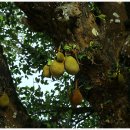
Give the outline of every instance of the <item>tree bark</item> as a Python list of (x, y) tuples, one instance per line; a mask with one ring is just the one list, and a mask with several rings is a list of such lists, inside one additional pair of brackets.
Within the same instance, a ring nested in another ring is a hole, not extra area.
[(22, 104), (20, 101), (16, 92), (16, 88), (13, 83), (13, 81), (11, 77), (10, 70), (9, 70), (6, 58), (3, 54), (3, 50), (1, 44), (0, 47), (0, 94), (3, 94), (1, 93), (6, 92), (9, 97), (9, 105), (5, 108), (1, 108), (0, 106), (0, 128), (40, 128), (40, 127), (44, 128), (48, 127), (43, 123), (32, 120), (28, 114), (26, 109)]
[[(98, 3), (98, 7), (99, 7), (102, 13), (106, 15), (106, 20), (99, 23), (97, 23), (95, 18), (93, 14), (90, 10), (87, 3), (41, 3), (19, 3), (21, 2), (15, 4), (26, 14), (27, 18), (23, 18), (23, 22), (30, 27), (33, 31), (40, 32), (46, 32), (50, 37), (54, 39), (55, 46), (57, 47), (62, 43), (74, 43), (80, 46), (81, 52), (87, 54), (86, 49), (90, 47), (90, 42), (93, 41), (99, 45), (101, 49), (93, 50), (91, 53), (91, 60), (88, 60), (87, 58), (80, 61), (80, 72), (76, 75), (76, 79), (79, 79), (80, 84), (82, 84), (81, 90), (82, 94), (86, 100), (88, 100), (94, 109), (100, 116), (100, 127), (125, 127), (123, 128), (130, 127), (130, 116), (128, 95), (129, 85), (129, 80), (126, 76), (130, 75), (121, 60), (122, 55), (126, 52), (123, 48), (127, 48), (125, 42), (129, 43), (128, 37), (128, 33), (125, 28), (124, 24), (127, 19), (127, 14), (125, 8), (124, 3), (111, 2), (103, 3)], [(121, 83), (118, 77), (111, 80), (108, 74), (111, 71), (113, 71), (113, 67), (118, 64), (120, 65), (119, 69), (121, 74), (123, 75), (125, 81)], [(86, 91), (85, 83), (91, 85), (93, 89)], [(98, 31), (99, 35), (95, 36), (92, 32), (93, 27)]]

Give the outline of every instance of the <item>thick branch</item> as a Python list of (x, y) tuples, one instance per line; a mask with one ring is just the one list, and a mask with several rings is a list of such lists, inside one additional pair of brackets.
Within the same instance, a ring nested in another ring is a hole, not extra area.
[(28, 17), (23, 19), (24, 23), (25, 24), (29, 26), (35, 31), (45, 32), (52, 38), (53, 38), (56, 43), (56, 46), (60, 46), (58, 45), (62, 42), (74, 42), (83, 48), (89, 46), (89, 42), (94, 39), (96, 38), (92, 33), (92, 29), (94, 28), (98, 30), (98, 26), (96, 24), (95, 19), (92, 13), (91, 14), (88, 8), (89, 8), (87, 3), (77, 3), (75, 2), (69, 3), (26, 3), (22, 2), (24, 3), (16, 3), (16, 4), (20, 9), (24, 11), (24, 12), (27, 16)]

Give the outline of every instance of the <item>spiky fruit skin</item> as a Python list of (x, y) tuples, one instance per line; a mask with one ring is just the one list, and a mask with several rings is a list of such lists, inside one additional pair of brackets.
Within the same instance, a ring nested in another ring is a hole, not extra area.
[(4, 94), (0, 96), (0, 107), (2, 107), (3, 108), (8, 106), (9, 104), (9, 98), (7, 94), (6, 93), (2, 93)]
[(83, 99), (82, 95), (79, 89), (78, 88), (74, 90), (73, 91), (73, 92), (71, 96), (71, 101), (72, 105), (77, 106), (75, 105), (80, 105)]
[(65, 68), (68, 73), (72, 75), (74, 75), (78, 73), (79, 71), (79, 66), (76, 60), (76, 59), (71, 56), (67, 56), (66, 58), (65, 56)]
[(47, 65), (46, 64), (43, 68), (43, 73), (44, 77), (50, 77), (51, 76), (50, 71), (50, 67)]
[(64, 72), (64, 63), (59, 62), (58, 63), (55, 59), (50, 66), (50, 71), (52, 76), (57, 77), (61, 76)]
[(63, 62), (64, 60), (64, 54), (60, 52), (59, 51), (56, 55), (56, 60), (59, 62)]

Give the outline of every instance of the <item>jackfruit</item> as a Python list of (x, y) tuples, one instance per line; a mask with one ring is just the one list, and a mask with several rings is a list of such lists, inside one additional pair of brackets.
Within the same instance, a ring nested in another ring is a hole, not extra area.
[(64, 72), (64, 63), (60, 62), (57, 62), (55, 59), (50, 66), (50, 71), (52, 76), (57, 77), (61, 76)]
[(64, 54), (62, 52), (58, 52), (56, 55), (56, 60), (59, 62), (63, 62), (64, 60)]
[(76, 59), (71, 56), (67, 56), (66, 58), (65, 56), (65, 69), (69, 74), (74, 75), (78, 73), (79, 71), (79, 65), (76, 60)]
[(125, 84), (125, 80), (123, 75), (120, 73), (118, 75), (118, 82), (121, 84)]
[(2, 107), (3, 108), (8, 106), (9, 102), (9, 98), (7, 94), (5, 93), (3, 93), (0, 97), (0, 107)]
[(79, 89), (80, 88), (77, 88), (73, 90), (71, 97), (71, 101), (72, 105), (77, 106), (75, 105), (80, 105), (82, 102), (83, 98), (81, 93)]
[(50, 67), (47, 65), (46, 64), (43, 68), (43, 73), (44, 77), (50, 77), (51, 76), (50, 71)]

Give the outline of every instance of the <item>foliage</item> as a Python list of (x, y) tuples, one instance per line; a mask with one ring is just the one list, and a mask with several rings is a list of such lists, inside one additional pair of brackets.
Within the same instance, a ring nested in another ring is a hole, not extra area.
[[(28, 78), (28, 75), (32, 75), (34, 73), (40, 72), (43, 66), (47, 61), (46, 57), (52, 57), (53, 53), (53, 49), (51, 39), (41, 33), (35, 33), (30, 30), (25, 26), (21, 22), (20, 18), (25, 15), (12, 3), (1, 3), (0, 6), (1, 6), (1, 10), (0, 14), (1, 18), (1, 38), (0, 36), (1, 43), (4, 47), (4, 52), (7, 58), (8, 62), (9, 63), (12, 75), (14, 77), (13, 73), (14, 74), (18, 75), (17, 74), (21, 75), (21, 70), (22, 72), (27, 75), (24, 77)], [(15, 80), (16, 85), (20, 83), (22, 77), (20, 77), (18, 76), (16, 82)], [(36, 78), (37, 81), (41, 79), (37, 78)], [(43, 80), (42, 78), (42, 82), (43, 84)], [(38, 60), (39, 62), (36, 61)]]
[[(94, 113), (89, 116), (86, 115), (90, 114), (88, 112), (79, 114), (73, 113), (71, 105), (69, 101), (68, 95), (68, 91), (73, 88), (73, 80), (74, 78), (66, 73), (58, 79), (52, 79), (52, 81), (58, 81), (55, 84), (55, 89), (50, 91), (42, 92), (42, 87), (46, 87), (48, 83), (47, 79), (42, 76), (42, 70), (43, 66), (47, 63), (48, 59), (53, 59), (55, 54), (55, 48), (52, 43), (54, 42), (48, 36), (43, 33), (39, 33), (33, 32), (22, 23), (22, 17), (24, 17), (24, 13), (19, 10), (13, 3), (3, 2), (5, 3), (0, 3), (0, 30), (1, 34), (0, 41), (3, 47), (8, 63), (14, 82), (17, 87), (17, 91), (20, 96), (21, 101), (27, 109), (28, 113), (30, 114), (32, 118), (42, 121), (46, 122), (48, 125), (48, 127), (64, 127), (68, 128), (77, 127), (83, 128), (88, 127), (98, 127), (98, 116)], [(36, 83), (40, 83), (39, 87), (33, 86), (27, 86), (19, 87), (23, 77), (28, 78), (39, 72), (39, 76), (34, 78)], [(80, 107), (88, 107), (89, 103), (85, 100)]]

